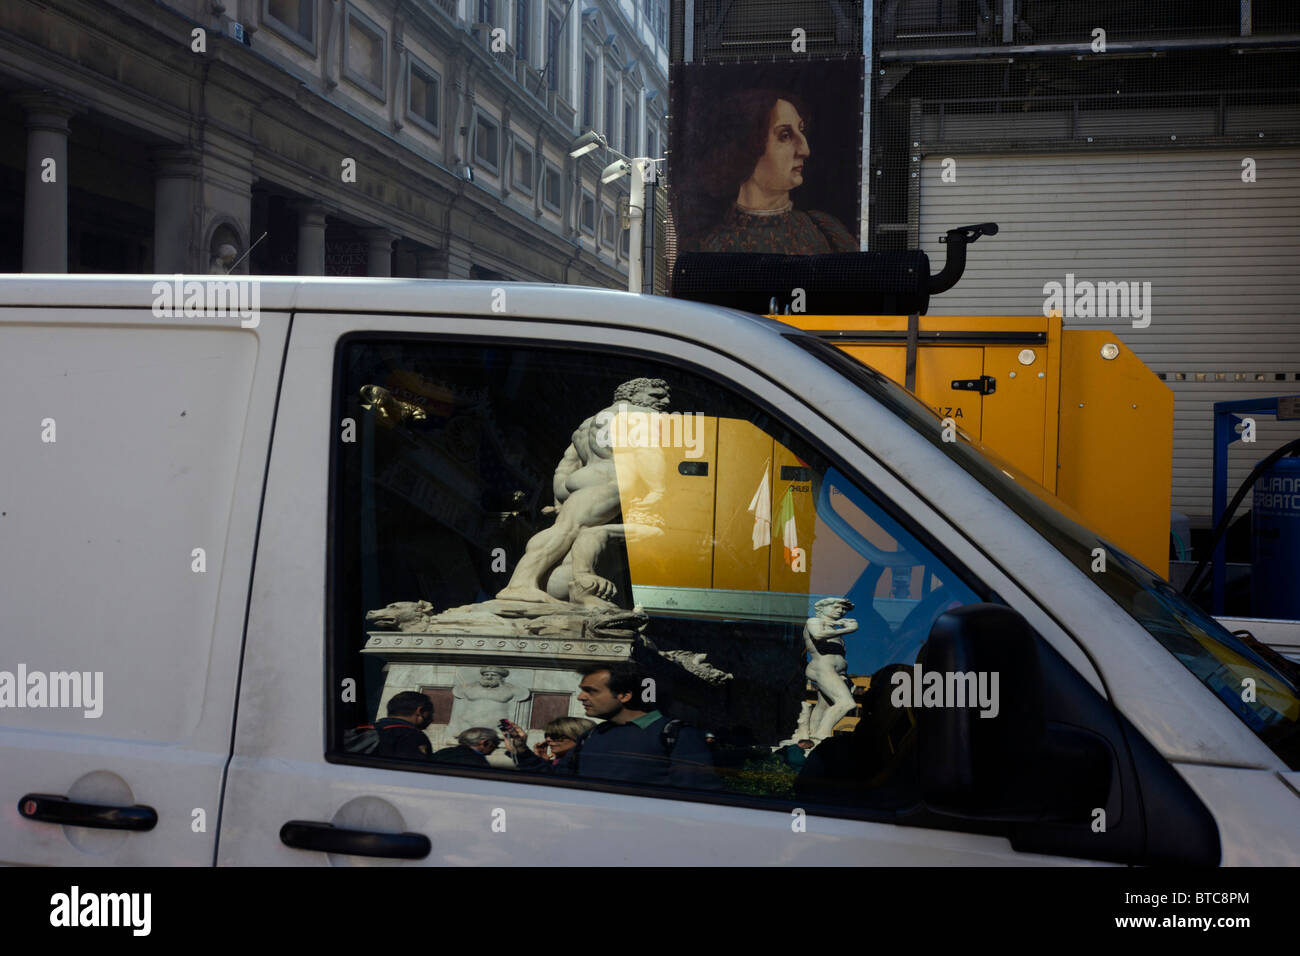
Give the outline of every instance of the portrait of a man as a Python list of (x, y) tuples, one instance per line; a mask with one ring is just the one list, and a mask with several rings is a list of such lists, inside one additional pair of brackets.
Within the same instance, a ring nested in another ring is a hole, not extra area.
[(855, 235), (860, 187), (860, 62), (815, 61), (750, 65), (689, 65), (677, 68), (674, 77), (674, 135), (669, 176), (671, 206), (680, 251), (802, 255), (859, 251)]

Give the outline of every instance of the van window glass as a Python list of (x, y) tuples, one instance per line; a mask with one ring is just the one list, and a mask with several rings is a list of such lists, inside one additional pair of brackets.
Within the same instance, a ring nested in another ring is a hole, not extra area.
[(355, 441), (339, 443), (334, 484), (333, 573), (334, 677), (357, 679), (357, 703), (337, 707), (333, 750), (402, 760), (435, 771), (451, 767), (648, 787), (861, 807), (896, 807), (915, 803), (911, 713), (890, 703), (889, 666), (911, 665), (938, 614), (981, 598), (865, 489), (765, 410), (699, 374), (645, 357), (557, 348), (348, 339), (340, 347), (338, 418), (355, 421)]
[[(1084, 525), (1082, 518), (1053, 494), (981, 446), (978, 450), (959, 433), (957, 441), (943, 441), (935, 413), (884, 375), (813, 336), (790, 335), (790, 339), (851, 380), (944, 453), (1008, 506), (1081, 570), (1195, 676), (1293, 770), (1300, 770), (1300, 667), (1254, 641), (1232, 633), (1177, 591), (1169, 582)], [(1106, 553), (1106, 573), (1092, 572), (1098, 548)]]

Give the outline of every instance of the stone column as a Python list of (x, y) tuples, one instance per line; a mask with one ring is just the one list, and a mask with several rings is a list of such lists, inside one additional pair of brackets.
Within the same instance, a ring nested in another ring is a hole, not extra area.
[(66, 273), (68, 269), (68, 119), (80, 110), (72, 101), (53, 93), (41, 91), (15, 94), (11, 99), (26, 111), (27, 142), (23, 234), (23, 271), (38, 273)]
[(321, 276), (325, 274), (325, 221), (326, 211), (324, 206), (313, 201), (301, 201), (295, 205), (298, 215), (298, 240), (297, 259), (298, 275), (307, 275)]
[(191, 151), (179, 147), (154, 150), (155, 185), (154, 272), (164, 274), (207, 272), (206, 264), (197, 262), (200, 238), (195, 234), (195, 219), (196, 193), (200, 172), (198, 157)]
[(392, 246), (396, 236), (387, 230), (377, 228), (364, 228), (358, 231), (367, 243), (367, 275), (373, 277), (392, 277)]
[(416, 260), (417, 278), (443, 278), (447, 276), (446, 265), (447, 259), (445, 250), (421, 250), (416, 252)]

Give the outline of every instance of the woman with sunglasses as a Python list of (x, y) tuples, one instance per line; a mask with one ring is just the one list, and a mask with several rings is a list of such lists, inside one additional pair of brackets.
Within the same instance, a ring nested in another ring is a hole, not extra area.
[(585, 718), (564, 716), (551, 721), (543, 729), (544, 739), (532, 748), (532, 755), (527, 751), (525, 731), (511, 722), (505, 732), (510, 748), (516, 757), (517, 765), (522, 769), (537, 769), (532, 760), (518, 758), (534, 756), (554, 767), (577, 746), (578, 740), (595, 726), (595, 722)]

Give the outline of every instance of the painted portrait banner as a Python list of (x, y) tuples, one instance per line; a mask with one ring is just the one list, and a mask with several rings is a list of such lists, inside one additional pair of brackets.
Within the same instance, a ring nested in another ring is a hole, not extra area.
[(670, 207), (677, 238), (677, 251), (805, 255), (859, 251), (863, 66), (861, 57), (798, 61), (726, 64), (708, 63), (674, 65), (671, 78), (672, 109), (668, 173)]

